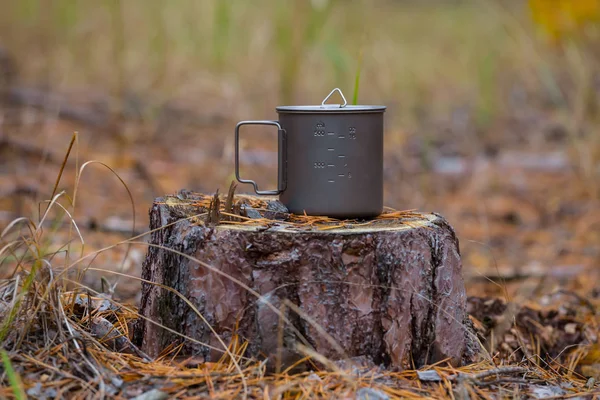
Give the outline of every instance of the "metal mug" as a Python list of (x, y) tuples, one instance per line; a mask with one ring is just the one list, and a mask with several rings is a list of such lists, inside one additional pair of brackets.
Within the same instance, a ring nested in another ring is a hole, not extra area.
[[(336, 88), (318, 106), (283, 106), (275, 107), (280, 120), (240, 121), (235, 128), (235, 174), (239, 182), (252, 184), (256, 193), (260, 195), (278, 195), (281, 202), (294, 214), (320, 215), (338, 218), (364, 218), (378, 216), (383, 211), (383, 115), (386, 107), (373, 105), (348, 105), (340, 89)], [(272, 125), (278, 128), (278, 187), (274, 190), (260, 190), (253, 180), (241, 178), (239, 172), (239, 135), (241, 125)], [(343, 104), (325, 104), (336, 90), (342, 96)]]

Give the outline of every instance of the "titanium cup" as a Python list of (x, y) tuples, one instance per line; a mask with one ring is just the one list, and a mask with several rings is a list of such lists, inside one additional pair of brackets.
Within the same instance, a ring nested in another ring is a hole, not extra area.
[[(383, 118), (386, 107), (374, 105), (348, 105), (340, 89), (336, 88), (323, 101), (320, 106), (283, 106), (275, 107), (280, 120), (240, 121), (235, 128), (235, 171), (238, 182), (252, 184), (256, 193), (260, 195), (279, 195), (280, 201), (294, 214), (318, 215), (339, 218), (364, 218), (378, 216), (383, 210)], [(239, 172), (239, 135), (241, 125), (272, 125), (278, 128), (278, 186), (276, 190), (260, 190), (254, 181), (241, 178)], [(324, 104), (336, 90), (341, 96), (344, 104)]]

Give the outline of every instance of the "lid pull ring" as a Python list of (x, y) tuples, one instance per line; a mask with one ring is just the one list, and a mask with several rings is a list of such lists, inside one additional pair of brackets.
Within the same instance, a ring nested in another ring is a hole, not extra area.
[(321, 107), (325, 107), (325, 104), (328, 99), (337, 91), (340, 95), (344, 103), (339, 105), (341, 109), (342, 108), (345, 107), (347, 104), (346, 98), (344, 96), (342, 92), (339, 88), (335, 88), (330, 92), (322, 102), (321, 105)]

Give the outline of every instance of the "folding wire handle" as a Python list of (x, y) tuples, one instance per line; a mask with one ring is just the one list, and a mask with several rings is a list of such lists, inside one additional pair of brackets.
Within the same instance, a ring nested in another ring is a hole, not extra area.
[[(235, 130), (235, 172), (236, 178), (239, 182), (252, 184), (256, 193), (260, 195), (277, 195), (286, 189), (287, 182), (286, 177), (286, 165), (287, 161), (286, 152), (286, 132), (281, 126), (278, 121), (262, 120), (257, 121), (242, 121), (237, 124)], [(257, 183), (255, 181), (241, 178), (239, 172), (239, 130), (242, 125), (270, 125), (278, 127), (278, 188), (275, 190), (259, 190)]]
[(330, 92), (322, 102), (321, 105), (321, 107), (325, 107), (326, 104), (325, 104), (328, 99), (337, 91), (340, 95), (343, 100), (344, 103), (339, 105), (341, 109), (347, 105), (347, 103), (346, 99), (342, 92), (339, 88), (335, 88)]

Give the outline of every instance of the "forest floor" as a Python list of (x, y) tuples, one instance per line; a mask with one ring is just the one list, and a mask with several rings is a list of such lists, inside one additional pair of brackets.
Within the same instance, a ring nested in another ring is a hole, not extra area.
[[(385, 204), (398, 210), (411, 209), (441, 212), (455, 228), (460, 240), (469, 311), (485, 349), (478, 363), (455, 369), (442, 363), (420, 371), (387, 371), (375, 366), (333, 363), (309, 373), (267, 375), (263, 363), (243, 358), (244, 343), (234, 341), (229, 349), (235, 356), (213, 363), (179, 357), (174, 347), (153, 361), (133, 346), (127, 338), (139, 299), (141, 267), (145, 252), (143, 244), (128, 245), (128, 239), (147, 231), (147, 213), (153, 198), (185, 188), (204, 193), (226, 192), (232, 177), (232, 144), (234, 119), (215, 112), (202, 114), (174, 106), (164, 108), (157, 124), (122, 115), (116, 116), (101, 112), (103, 98), (83, 98), (78, 94), (54, 94), (21, 88), (3, 101), (0, 128), (0, 227), (4, 228), (2, 244), (19, 243), (1, 256), (0, 311), (4, 319), (15, 318), (12, 330), (2, 333), (15, 375), (10, 373), (5, 360), (0, 397), (14, 397), (17, 379), (31, 398), (53, 398), (60, 395), (133, 397), (146, 393), (147, 398), (232, 398), (247, 393), (250, 398), (281, 398), (322, 397), (372, 399), (396, 398), (487, 398), (491, 397), (584, 398), (600, 393), (600, 286), (600, 214), (599, 185), (591, 182), (570, 149), (565, 128), (552, 114), (537, 110), (497, 125), (494, 140), (478, 151), (465, 153), (459, 120), (425, 121), (423, 126), (441, 132), (424, 161), (423, 142), (414, 134), (401, 144), (385, 142)], [(265, 184), (275, 181), (276, 148), (265, 138), (245, 144), (243, 163), (245, 175), (264, 177)], [(63, 208), (46, 203), (54, 195)], [(19, 297), (24, 284), (29, 284), (28, 296)], [(37, 278), (28, 283), (28, 272), (36, 270)], [(19, 217), (31, 218), (32, 224), (22, 221), (12, 224)], [(65, 162), (74, 131), (77, 137)], [(14, 305), (22, 311), (10, 316)], [(102, 162), (84, 166), (90, 159)], [(57, 281), (56, 290), (45, 291)]]

